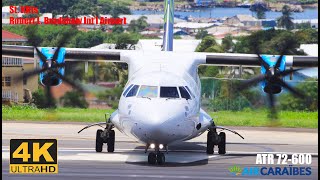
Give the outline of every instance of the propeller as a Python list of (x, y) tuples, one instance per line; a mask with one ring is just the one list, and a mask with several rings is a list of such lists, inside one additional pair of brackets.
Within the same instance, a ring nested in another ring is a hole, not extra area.
[(66, 43), (76, 32), (73, 25), (73, 29), (62, 34), (61, 33), (61, 37), (58, 41), (58, 45), (52, 57), (53, 58), (48, 58), (41, 52), (37, 46), (40, 44), (41, 40), (36, 35), (37, 29), (35, 28), (29, 26), (30, 27), (26, 29), (26, 33), (28, 38), (28, 42), (34, 47), (43, 65), (41, 69), (36, 69), (32, 71), (26, 72), (21, 76), (17, 77), (17, 81), (21, 81), (23, 78), (27, 78), (33, 76), (37, 74), (44, 73), (44, 77), (42, 82), (45, 87), (46, 103), (46, 107), (49, 108), (55, 108), (55, 104), (53, 96), (51, 90), (51, 86), (55, 84), (58, 84), (57, 81), (59, 79), (70, 85), (77, 90), (84, 94), (85, 92), (84, 90), (79, 84), (72, 81), (63, 76), (59, 73), (59, 68), (64, 68), (66, 64), (64, 63), (58, 63), (57, 61), (60, 49), (66, 44)]
[(261, 74), (257, 76), (243, 82), (238, 86), (238, 90), (243, 90), (251, 87), (262, 81), (266, 81), (267, 82), (265, 88), (264, 86), (264, 90), (268, 95), (268, 99), (270, 111), (269, 118), (273, 124), (277, 124), (278, 117), (277, 114), (277, 110), (275, 106), (276, 102), (276, 99), (274, 95), (280, 93), (282, 88), (286, 89), (295, 96), (301, 98), (305, 98), (305, 95), (300, 92), (286, 83), (287, 82), (284, 82), (282, 78), (297, 71), (302, 70), (302, 68), (296, 69), (292, 69), (281, 71), (280, 68), (282, 60), (286, 51), (287, 46), (283, 49), (280, 56), (278, 57), (274, 66), (270, 66), (262, 57), (257, 47), (259, 47), (257, 45), (255, 51), (257, 55), (262, 67), (266, 70), (266, 74)]

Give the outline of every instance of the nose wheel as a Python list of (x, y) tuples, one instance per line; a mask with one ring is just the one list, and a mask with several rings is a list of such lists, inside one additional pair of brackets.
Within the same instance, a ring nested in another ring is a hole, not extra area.
[(149, 152), (148, 159), (148, 163), (153, 165), (157, 164), (161, 165), (165, 163), (165, 157), (164, 153), (159, 152), (157, 153), (151, 152), (150, 154)]

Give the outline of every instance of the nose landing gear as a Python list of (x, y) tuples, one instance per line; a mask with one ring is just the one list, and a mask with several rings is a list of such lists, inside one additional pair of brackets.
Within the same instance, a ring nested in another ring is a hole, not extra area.
[[(161, 165), (165, 163), (165, 154), (161, 152), (160, 153), (159, 145), (156, 145), (155, 150), (155, 152), (150, 152), (148, 156), (148, 163), (153, 165), (157, 164)], [(147, 145), (146, 151), (147, 150), (149, 145)], [(166, 148), (167, 150), (167, 145)]]

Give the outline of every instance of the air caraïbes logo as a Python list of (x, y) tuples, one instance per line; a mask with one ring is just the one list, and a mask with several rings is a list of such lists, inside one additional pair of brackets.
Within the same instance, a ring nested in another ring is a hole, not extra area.
[(242, 168), (238, 166), (235, 165), (228, 168), (228, 169), (230, 172), (231, 173), (234, 175), (238, 176), (242, 174)]
[(287, 166), (275, 167), (268, 167), (264, 166), (258, 167), (245, 167), (241, 168), (240, 166), (235, 165), (228, 168), (229, 172), (233, 175), (238, 176), (310, 176), (312, 173), (312, 168), (307, 166), (301, 166), (299, 167), (291, 165)]

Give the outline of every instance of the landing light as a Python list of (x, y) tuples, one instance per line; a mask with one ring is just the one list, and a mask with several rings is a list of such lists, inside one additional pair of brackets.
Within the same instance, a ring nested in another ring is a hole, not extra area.
[(153, 149), (155, 148), (155, 144), (150, 144), (150, 148)]
[(163, 149), (164, 145), (163, 147), (163, 144), (160, 144), (159, 147), (161, 149)]

